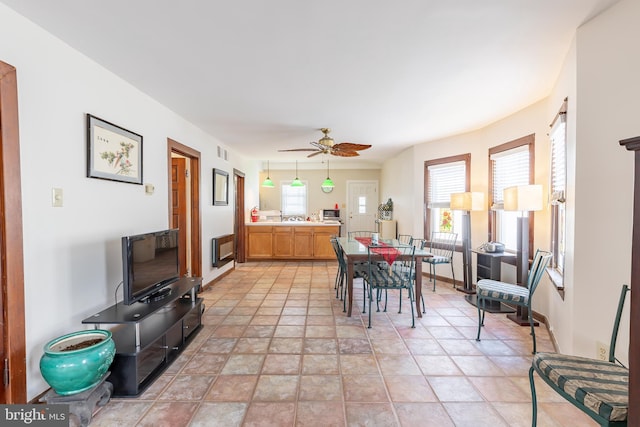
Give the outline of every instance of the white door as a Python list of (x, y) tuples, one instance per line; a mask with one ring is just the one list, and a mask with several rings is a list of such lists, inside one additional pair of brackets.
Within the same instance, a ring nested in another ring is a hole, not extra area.
[(378, 191), (378, 181), (347, 181), (347, 208), (346, 225), (347, 233), (350, 231), (377, 231), (377, 226), (375, 222), (377, 215), (377, 210), (379, 202)]

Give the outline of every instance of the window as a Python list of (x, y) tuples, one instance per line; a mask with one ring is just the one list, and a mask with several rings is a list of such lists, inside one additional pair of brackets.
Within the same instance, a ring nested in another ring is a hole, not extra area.
[(307, 183), (304, 182), (305, 185), (301, 187), (293, 187), (290, 185), (291, 181), (284, 181), (281, 187), (282, 200), (281, 204), (282, 216), (293, 216), (291, 215), (307, 217)]
[(469, 174), (470, 154), (464, 154), (425, 162), (425, 195), (426, 215), (424, 228), (425, 232), (425, 238), (429, 238), (432, 231), (442, 231), (458, 233), (458, 241), (462, 239), (462, 212), (449, 210), (450, 194), (468, 191), (469, 187)]
[(551, 149), (550, 203), (551, 205), (551, 247), (553, 255), (551, 267), (557, 274), (553, 281), (559, 287), (563, 287), (563, 281), (562, 279), (564, 267), (565, 243), (565, 203), (566, 181), (566, 121), (567, 101), (566, 98), (558, 114), (551, 125), (550, 137)]
[[(534, 134), (489, 149), (490, 201), (491, 211), (489, 217), (489, 225), (491, 240), (504, 243), (506, 249), (515, 252), (517, 248), (517, 218), (523, 214), (519, 212), (504, 211), (503, 190), (508, 187), (519, 185), (528, 185), (533, 183), (533, 164)], [(532, 253), (533, 218), (530, 223), (529, 253)]]

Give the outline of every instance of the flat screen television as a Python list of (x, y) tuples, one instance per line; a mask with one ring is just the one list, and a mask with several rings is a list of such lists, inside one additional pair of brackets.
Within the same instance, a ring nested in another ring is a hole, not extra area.
[(170, 293), (171, 289), (165, 287), (179, 279), (178, 236), (178, 229), (160, 231), (122, 237), (123, 283), (123, 303), (127, 306), (139, 301), (148, 303), (162, 298)]

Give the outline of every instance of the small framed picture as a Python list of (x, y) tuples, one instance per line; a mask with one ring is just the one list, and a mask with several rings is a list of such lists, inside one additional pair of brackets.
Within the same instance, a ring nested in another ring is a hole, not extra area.
[(228, 172), (218, 169), (213, 168), (213, 205), (228, 205), (229, 183), (229, 176)]
[(87, 113), (87, 177), (117, 181), (142, 185), (143, 180), (142, 169), (142, 149), (143, 137), (135, 133), (91, 115)]

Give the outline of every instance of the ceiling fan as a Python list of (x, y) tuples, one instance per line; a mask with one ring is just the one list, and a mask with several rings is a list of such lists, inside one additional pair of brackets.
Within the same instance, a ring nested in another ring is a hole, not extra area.
[(335, 143), (333, 139), (328, 135), (331, 129), (327, 128), (322, 128), (320, 129), (325, 135), (317, 141), (309, 142), (314, 148), (303, 148), (293, 149), (277, 150), (280, 152), (303, 151), (313, 151), (306, 157), (312, 157), (321, 154), (329, 154), (342, 157), (350, 157), (359, 156), (358, 151), (368, 149), (372, 145), (349, 143), (350, 142)]

